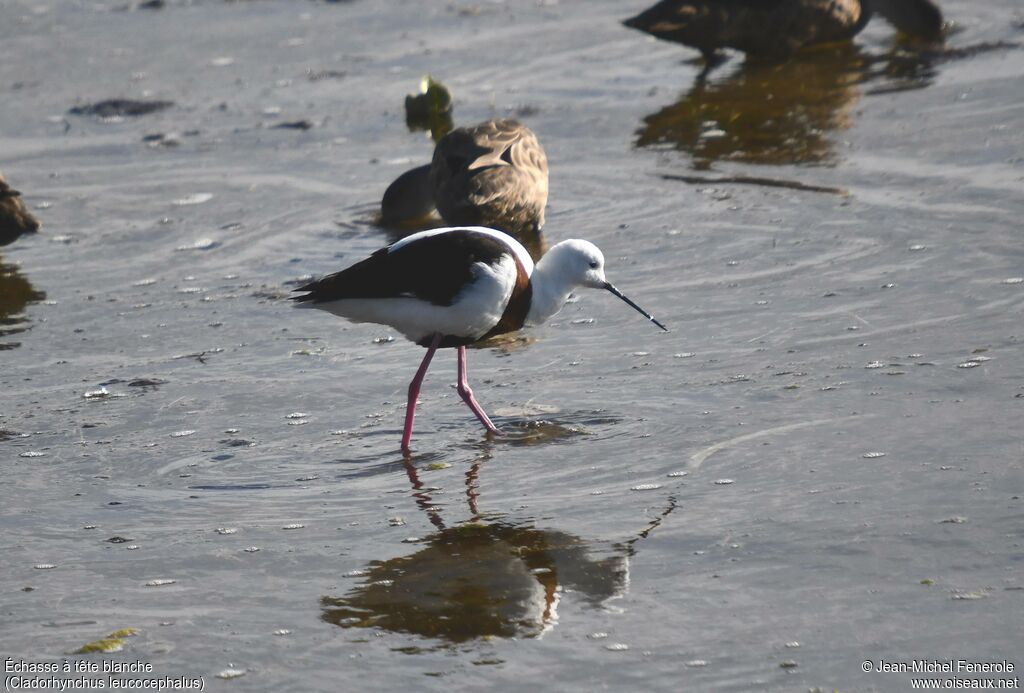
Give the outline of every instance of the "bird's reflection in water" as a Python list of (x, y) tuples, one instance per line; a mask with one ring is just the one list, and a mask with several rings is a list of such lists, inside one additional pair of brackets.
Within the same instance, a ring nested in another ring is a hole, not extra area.
[(637, 540), (643, 537), (675, 507), (674, 502), (638, 535), (624, 542), (602, 545), (562, 532), (480, 515), (478, 484), (481, 462), (477, 461), (466, 475), (466, 496), (472, 520), (449, 528), (411, 462), (406, 464), (415, 500), (438, 530), (420, 540), (421, 549), (409, 555), (370, 563), (361, 583), (343, 596), (322, 598), (322, 619), (345, 628), (374, 628), (417, 635), (452, 644), (488, 637), (517, 638), (538, 637), (558, 623), (557, 608), (561, 594), (568, 590), (595, 607), (626, 591), (629, 580), (629, 560)]
[(27, 279), (19, 273), (16, 266), (4, 263), (0, 258), (0, 350), (12, 349), (18, 346), (17, 342), (8, 341), (6, 337), (27, 330), (29, 325), (24, 315), (25, 308), (31, 303), (45, 299), (45, 294), (35, 289)]
[(773, 165), (830, 165), (838, 161), (833, 134), (851, 127), (855, 107), (862, 94), (897, 92), (925, 87), (934, 80), (936, 62), (968, 56), (984, 50), (1009, 47), (998, 45), (958, 49), (909, 50), (898, 43), (885, 55), (873, 55), (853, 43), (840, 43), (802, 52), (782, 65), (746, 61), (730, 74), (719, 79), (699, 80), (680, 100), (646, 117), (636, 136), (637, 147), (667, 147), (690, 153), (694, 169), (707, 170), (718, 160)]
[(628, 559), (621, 555), (594, 560), (581, 540), (569, 534), (501, 523), (475, 522), (441, 530), (423, 539), (424, 548), (410, 555), (370, 564), (364, 583), (339, 598), (323, 598), (323, 619), (343, 627), (375, 627), (458, 643), (481, 637), (538, 637), (554, 623), (560, 592), (566, 588), (575, 590), (596, 604), (622, 591), (628, 580)]

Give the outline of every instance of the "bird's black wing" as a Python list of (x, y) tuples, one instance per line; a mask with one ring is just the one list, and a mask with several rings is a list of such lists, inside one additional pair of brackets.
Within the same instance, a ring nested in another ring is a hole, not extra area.
[(499, 240), (488, 235), (461, 229), (425, 237), (394, 249), (389, 247), (378, 250), (369, 257), (346, 269), (299, 287), (295, 290), (308, 293), (292, 299), (301, 302), (324, 303), (343, 299), (412, 297), (442, 306), (450, 305), (463, 288), (474, 281), (473, 264), (480, 262), (495, 265), (503, 255), (511, 252), (510, 248)]

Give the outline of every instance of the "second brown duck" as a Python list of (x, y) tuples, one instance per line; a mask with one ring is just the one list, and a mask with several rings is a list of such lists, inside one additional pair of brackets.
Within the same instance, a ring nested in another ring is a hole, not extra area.
[(708, 62), (712, 62), (721, 48), (733, 48), (744, 52), (751, 57), (780, 61), (807, 46), (850, 39), (861, 31), (876, 11), (902, 32), (919, 39), (936, 40), (942, 37), (943, 19), (941, 11), (932, 0), (663, 0), (623, 23), (627, 26), (649, 33), (658, 38), (685, 44), (701, 51)]
[(479, 125), (454, 129), (438, 141), (430, 164), (410, 170), (394, 181), (385, 192), (382, 203), (382, 216), (385, 223), (401, 223), (426, 216), (436, 209), (446, 223), (452, 225), (476, 225), (499, 229), (521, 239), (539, 234), (544, 224), (544, 216), (548, 193), (548, 168), (546, 155), (535, 134), (526, 126), (514, 119), (487, 120)]

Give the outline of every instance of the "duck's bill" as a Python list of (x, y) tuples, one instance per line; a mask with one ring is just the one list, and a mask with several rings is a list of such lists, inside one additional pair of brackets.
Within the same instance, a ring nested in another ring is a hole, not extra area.
[(669, 331), (667, 327), (656, 319), (650, 314), (626, 296), (610, 283), (605, 283), (604, 288), (619, 298), (646, 317), (649, 320), (664, 331)]

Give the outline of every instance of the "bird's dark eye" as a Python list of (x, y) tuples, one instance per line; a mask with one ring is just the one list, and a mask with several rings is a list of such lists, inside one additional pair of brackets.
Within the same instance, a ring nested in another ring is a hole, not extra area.
[(599, 264), (597, 261), (592, 261), (588, 264), (590, 268), (594, 269), (598, 268)]

